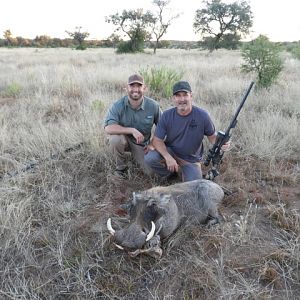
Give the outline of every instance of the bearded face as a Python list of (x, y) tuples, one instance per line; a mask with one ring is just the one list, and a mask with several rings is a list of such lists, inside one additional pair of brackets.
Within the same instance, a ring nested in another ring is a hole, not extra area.
[(145, 86), (141, 84), (137, 83), (132, 83), (134, 84), (127, 85), (127, 89), (128, 95), (131, 100), (137, 101), (143, 98), (144, 92), (145, 90)]

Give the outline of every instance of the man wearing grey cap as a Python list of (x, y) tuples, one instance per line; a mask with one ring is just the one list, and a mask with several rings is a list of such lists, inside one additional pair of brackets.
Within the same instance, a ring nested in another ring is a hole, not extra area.
[[(215, 143), (217, 135), (214, 125), (208, 113), (204, 110), (192, 104), (192, 90), (190, 84), (186, 81), (178, 81), (173, 87), (173, 99), (175, 107), (164, 111), (156, 128), (153, 140), (154, 151), (149, 151), (145, 157), (146, 164), (152, 168), (155, 173), (164, 178), (167, 178), (181, 170), (182, 181), (190, 181), (202, 178), (201, 162), (203, 153), (203, 139), (205, 135), (211, 143)], [(221, 148), (226, 151), (229, 146), (229, 142)]]
[(104, 123), (105, 131), (108, 135), (109, 144), (115, 159), (115, 175), (122, 177), (126, 176), (127, 167), (125, 157), (125, 151), (130, 151), (133, 157), (142, 168), (145, 173), (150, 175), (152, 172), (151, 168), (146, 165), (144, 159), (144, 154), (148, 152), (150, 149), (154, 149), (151, 144), (151, 133), (154, 124), (157, 124), (161, 115), (161, 111), (158, 103), (154, 100), (145, 96), (144, 97), (145, 87), (144, 80), (142, 76), (138, 74), (133, 74), (128, 78), (127, 89), (127, 95), (123, 97), (114, 103), (109, 110)]

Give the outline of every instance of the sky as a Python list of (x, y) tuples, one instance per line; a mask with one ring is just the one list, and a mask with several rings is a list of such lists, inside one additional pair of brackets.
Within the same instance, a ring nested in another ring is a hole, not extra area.
[[(105, 17), (125, 10), (142, 8), (145, 10), (155, 10), (151, 0), (57, 0), (0, 0), (0, 9), (1, 13), (0, 24), (0, 37), (3, 38), (3, 32), (9, 28), (13, 36), (21, 36), (25, 38), (34, 38), (38, 35), (47, 35), (51, 37), (65, 38), (69, 37), (65, 31), (75, 31), (75, 27), (81, 26), (82, 30), (90, 33), (89, 39), (105, 39), (113, 33), (115, 27), (105, 22)], [(300, 0), (249, 0), (254, 19), (252, 31), (246, 40), (254, 39), (260, 34), (264, 34), (272, 41), (300, 41), (300, 19), (299, 15), (300, 7)], [(196, 10), (203, 8), (202, 0), (171, 0), (169, 5), (170, 9), (169, 13), (173, 15), (180, 13), (180, 17), (172, 21), (167, 33), (162, 39), (177, 40), (200, 40), (202, 36), (194, 33), (193, 24)], [(222, 2), (231, 3), (234, 1), (226, 0)]]

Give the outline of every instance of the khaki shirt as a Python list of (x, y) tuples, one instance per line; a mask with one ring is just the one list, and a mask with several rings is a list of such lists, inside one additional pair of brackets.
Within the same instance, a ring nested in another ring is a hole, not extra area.
[[(154, 100), (150, 98), (144, 96), (143, 101), (139, 108), (133, 109), (129, 103), (128, 96), (124, 96), (124, 97), (114, 103), (111, 107), (108, 112), (104, 124), (104, 128), (108, 125), (116, 124), (120, 125), (124, 127), (128, 127), (135, 128), (144, 135), (145, 139), (141, 145), (145, 145), (149, 144), (153, 125), (154, 124), (156, 125), (161, 115), (161, 111), (158, 103)], [(135, 138), (131, 135), (128, 136), (135, 144)]]

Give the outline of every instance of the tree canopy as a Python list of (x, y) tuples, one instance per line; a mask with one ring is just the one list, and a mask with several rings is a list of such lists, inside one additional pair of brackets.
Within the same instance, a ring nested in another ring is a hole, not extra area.
[(244, 60), (244, 64), (242, 66), (242, 70), (247, 73), (252, 72), (257, 73), (257, 86), (260, 88), (268, 88), (275, 82), (283, 68), (283, 62), (279, 54), (281, 50), (280, 47), (273, 43), (264, 35), (260, 35), (260, 36), (245, 45), (242, 50), (242, 56)]
[(253, 22), (253, 17), (250, 6), (246, 1), (236, 2), (229, 4), (224, 3), (220, 0), (211, 0), (205, 2), (206, 7), (202, 9), (197, 9), (193, 25), (195, 32), (201, 33), (204, 41), (209, 40), (207, 47), (210, 51), (215, 50), (224, 38), (228, 40), (229, 34), (231, 35), (231, 39), (236, 42), (242, 36), (248, 34)]
[(76, 48), (76, 49), (81, 50), (87, 49), (86, 48), (85, 44), (84, 46), (84, 41), (89, 35), (89, 33), (87, 32), (81, 32), (81, 26), (75, 28), (77, 29), (73, 32), (66, 31), (70, 37), (71, 37), (79, 44)]
[(108, 16), (105, 21), (112, 24), (116, 26), (116, 31), (122, 31), (128, 36), (130, 40), (128, 44), (127, 43), (128, 48), (128, 52), (139, 52), (143, 50), (144, 41), (151, 39), (151, 29), (150, 25), (154, 23), (154, 18), (153, 14), (149, 11), (143, 12), (143, 9), (138, 9), (136, 10), (124, 10), (121, 14), (117, 13), (113, 15)]

